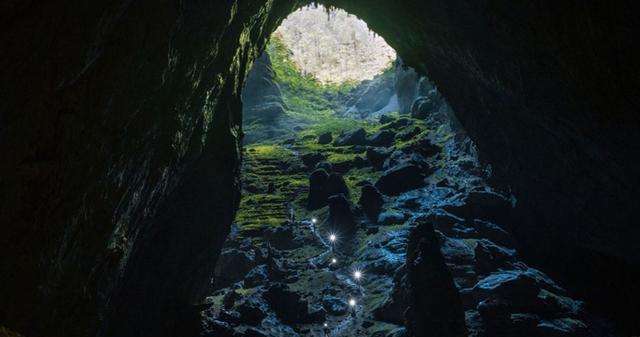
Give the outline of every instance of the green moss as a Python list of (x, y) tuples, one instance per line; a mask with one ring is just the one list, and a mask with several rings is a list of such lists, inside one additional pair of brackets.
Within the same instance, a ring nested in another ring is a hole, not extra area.
[(381, 175), (383, 173), (375, 170), (370, 167), (365, 168), (353, 169), (348, 172), (344, 176), (345, 181), (351, 192), (351, 200), (354, 204), (359, 200), (361, 192), (361, 186), (358, 185), (367, 180), (368, 181), (374, 184)]

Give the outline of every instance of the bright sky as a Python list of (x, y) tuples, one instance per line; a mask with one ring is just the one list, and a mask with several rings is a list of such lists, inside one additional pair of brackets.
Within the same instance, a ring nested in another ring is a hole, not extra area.
[(359, 81), (370, 79), (379, 74), (391, 64), (396, 58), (396, 53), (381, 37), (370, 31), (365, 22), (342, 10), (335, 10), (328, 14), (323, 6), (310, 6), (302, 8), (288, 16), (274, 34), (280, 35), (293, 54), (293, 60), (304, 72), (312, 74), (323, 83), (342, 83), (348, 80)]

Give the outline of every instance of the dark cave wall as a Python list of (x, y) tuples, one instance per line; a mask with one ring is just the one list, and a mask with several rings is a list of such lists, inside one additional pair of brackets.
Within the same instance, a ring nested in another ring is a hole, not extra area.
[(425, 73), (435, 82), (478, 147), (481, 159), (493, 166), (495, 182), (512, 191), (518, 199), (519, 217), (513, 221), (513, 230), (531, 261), (565, 282), (587, 300), (606, 307), (605, 311), (630, 324), (636, 332), (640, 329), (633, 317), (638, 315), (633, 299), (640, 296), (633, 280), (639, 276), (640, 228), (634, 224), (634, 204), (638, 203), (640, 141), (638, 137), (638, 90), (640, 83), (637, 49), (628, 47), (638, 29), (638, 4), (626, 1), (607, 3), (599, 1), (540, 1), (515, 3), (510, 1), (426, 1), (404, 2), (335, 0), (329, 2), (360, 16), (395, 49), (407, 64)]
[(170, 330), (172, 322), (158, 326), (160, 312), (171, 316), (175, 307), (200, 300), (238, 202), (238, 174), (241, 115), (239, 94), (246, 67), (259, 52), (265, 37), (291, 8), (282, 8), (270, 1), (50, 1), (46, 2), (11, 2), (2, 5), (0, 41), (1, 97), (0, 151), (3, 155), (0, 176), (1, 260), (0, 323), (31, 336), (86, 336), (101, 333), (123, 335), (122, 325), (132, 322), (147, 335), (157, 335), (150, 328)]
[[(161, 320), (160, 310), (194, 301), (201, 295), (238, 201), (239, 91), (246, 66), (257, 54), (265, 37), (293, 7), (293, 1), (199, 1), (92, 1), (8, 2), (1, 7), (0, 130), (1, 257), (0, 323), (32, 335), (87, 336), (103, 326), (102, 333), (118, 333), (128, 318), (163, 330), (172, 328), (150, 324)], [(428, 72), (480, 149), (480, 156), (494, 167), (496, 180), (514, 191), (522, 211), (513, 228), (532, 260), (567, 280), (588, 299), (609, 300), (625, 310), (620, 317), (633, 318), (634, 271), (638, 266), (638, 228), (632, 220), (638, 182), (638, 55), (630, 46), (635, 39), (637, 4), (627, 1), (606, 4), (596, 1), (537, 2), (336, 0), (328, 1), (362, 17), (397, 50), (407, 64), (423, 72)]]

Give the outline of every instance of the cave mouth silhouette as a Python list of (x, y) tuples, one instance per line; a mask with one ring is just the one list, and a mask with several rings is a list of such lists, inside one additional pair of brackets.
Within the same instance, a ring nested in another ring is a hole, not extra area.
[[(2, 63), (4, 106), (1, 152), (9, 155), (2, 168), (4, 196), (20, 196), (0, 203), (6, 235), (0, 248), (7, 285), (0, 290), (2, 321), (29, 335), (69, 336), (99, 330), (102, 335), (134, 326), (151, 334), (172, 328), (157, 323), (201, 299), (238, 201), (240, 97), (242, 75), (279, 22), (302, 4), (296, 1), (184, 2), (178, 6), (155, 2), (71, 5), (56, 0), (39, 7), (9, 6), (1, 43), (10, 45)], [(636, 103), (638, 56), (623, 42), (635, 40), (637, 2), (602, 3), (597, 1), (557, 3), (476, 2), (333, 0), (322, 2), (357, 14), (390, 43), (407, 64), (434, 80), (455, 109), (458, 118), (478, 147), (485, 161), (493, 164), (496, 181), (515, 192), (524, 221), (511, 229), (521, 241), (523, 254), (569, 284), (570, 288), (616, 319), (628, 331), (637, 332), (638, 227), (634, 227), (638, 163), (637, 139), (638, 117)]]

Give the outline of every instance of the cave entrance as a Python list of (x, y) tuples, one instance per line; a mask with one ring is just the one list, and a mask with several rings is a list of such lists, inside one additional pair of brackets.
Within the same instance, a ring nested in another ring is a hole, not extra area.
[[(244, 141), (242, 173), (242, 196), (239, 209), (215, 271), (211, 315), (231, 324), (234, 330), (243, 332), (254, 329), (269, 335), (291, 335), (296, 331), (311, 336), (346, 336), (369, 335), (376, 331), (402, 332), (407, 300), (400, 282), (410, 226), (409, 219), (416, 210), (416, 195), (438, 193), (438, 187), (447, 184), (446, 173), (430, 176), (444, 146), (450, 145), (456, 156), (465, 155), (475, 161), (471, 152), (455, 148), (449, 107), (430, 81), (404, 65), (390, 46), (361, 20), (341, 10), (310, 5), (292, 13), (272, 35), (264, 53), (257, 59), (247, 76), (242, 94)], [(402, 200), (413, 192), (413, 203)]]

